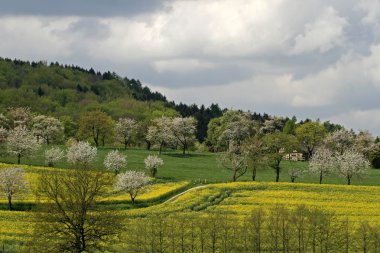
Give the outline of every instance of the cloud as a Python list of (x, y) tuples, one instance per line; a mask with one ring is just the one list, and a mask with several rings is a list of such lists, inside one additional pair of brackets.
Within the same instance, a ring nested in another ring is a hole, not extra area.
[(362, 130), (368, 130), (372, 133), (378, 136), (380, 135), (380, 109), (373, 109), (369, 110), (354, 110), (337, 115), (329, 118), (333, 122), (335, 122), (351, 128), (357, 131)]
[[(333, 0), (329, 1), (311, 0), (210, 0), (126, 1), (116, 0), (111, 3), (99, 0), (89, 2), (84, 0), (56, 2), (46, 0), (17, 0), (5, 2), (0, 11), (0, 56), (30, 60), (46, 60), (92, 67), (101, 71), (111, 70), (130, 78), (137, 78), (163, 93), (170, 99), (189, 103), (208, 104), (218, 102), (223, 106), (291, 116), (327, 119), (350, 117), (354, 120), (353, 112), (377, 111), (380, 107), (378, 97), (380, 86), (380, 44), (378, 30), (380, 18), (380, 3), (376, 0)], [(357, 122), (346, 122), (353, 126)]]
[(118, 0), (107, 1), (101, 0), (66, 0), (62, 1), (40, 0), (13, 0), (11, 1), (2, 1), (0, 11), (0, 15), (9, 16), (17, 15), (22, 16), (31, 16), (29, 15), (38, 16), (71, 16), (94, 17), (125, 16), (133, 16), (156, 11), (164, 7), (166, 1), (156, 0), (146, 0), (142, 1), (136, 0), (128, 0), (130, 1)]
[(338, 12), (332, 7), (328, 6), (316, 20), (311, 23), (306, 23), (304, 33), (296, 36), (295, 41), (295, 45), (291, 52), (292, 54), (309, 53), (313, 51), (319, 51), (320, 53), (324, 53), (328, 51), (334, 47), (342, 44), (344, 39), (344, 28), (347, 27), (348, 23), (346, 19), (339, 16)]

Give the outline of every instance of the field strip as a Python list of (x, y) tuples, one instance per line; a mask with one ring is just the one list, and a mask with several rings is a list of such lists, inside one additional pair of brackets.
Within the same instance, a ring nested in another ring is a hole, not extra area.
[(174, 196), (162, 203), (163, 204), (164, 204), (173, 200), (182, 195), (186, 193), (194, 190), (204, 188), (209, 186), (207, 185), (200, 185), (202, 186), (197, 186), (189, 189)]

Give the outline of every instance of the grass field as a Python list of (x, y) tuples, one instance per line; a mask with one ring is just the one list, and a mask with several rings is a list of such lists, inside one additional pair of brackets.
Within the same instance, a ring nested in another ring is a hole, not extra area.
[[(166, 151), (160, 156), (164, 161), (164, 166), (159, 169), (157, 177), (166, 180), (173, 180), (198, 182), (207, 183), (230, 182), (232, 177), (232, 172), (226, 169), (217, 166), (217, 154), (213, 153), (203, 153), (191, 152), (184, 156), (180, 152), (174, 151)], [(127, 156), (128, 164), (124, 169), (145, 171), (144, 166), (144, 158), (150, 154), (158, 154), (156, 150), (149, 151), (144, 149), (120, 149), (121, 152)], [(288, 169), (294, 167), (306, 170), (308, 166), (308, 162), (295, 162), (283, 161), (281, 165), (282, 169), (280, 177), (280, 181), (289, 183), (290, 179), (287, 173)], [(371, 169), (369, 175), (362, 180), (354, 178), (352, 183), (356, 185), (380, 185), (380, 170)], [(22, 159), (22, 163), (26, 164), (44, 166), (44, 158), (43, 154), (45, 149), (50, 147), (44, 146), (32, 157)], [(275, 177), (274, 171), (268, 168), (263, 168), (258, 170), (257, 175), (257, 181), (274, 181)], [(93, 166), (99, 169), (104, 169), (103, 164), (104, 157), (112, 148), (99, 148), (97, 159)], [(325, 178), (323, 183), (334, 184), (346, 184), (345, 179), (334, 175)], [(4, 147), (0, 147), (0, 162), (11, 163), (16, 163), (16, 158), (8, 156), (5, 152)], [(305, 173), (305, 177), (296, 181), (307, 183), (318, 183), (318, 179)], [(57, 163), (56, 167), (63, 168), (71, 168), (64, 159)], [(238, 181), (251, 181), (251, 173), (249, 170), (246, 175), (238, 179)]]

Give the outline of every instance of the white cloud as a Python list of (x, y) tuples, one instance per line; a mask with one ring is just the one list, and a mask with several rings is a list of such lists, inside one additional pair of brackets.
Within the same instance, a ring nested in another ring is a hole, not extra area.
[(295, 45), (291, 52), (293, 54), (309, 53), (314, 51), (318, 51), (322, 53), (326, 52), (334, 47), (342, 44), (344, 39), (344, 28), (348, 26), (347, 20), (339, 15), (338, 12), (332, 7), (330, 6), (325, 8), (321, 15), (315, 20), (311, 23), (307, 23), (304, 30), (303, 34), (297, 35), (295, 39)]
[(358, 4), (357, 5), (358, 8), (366, 12), (366, 15), (362, 18), (362, 22), (365, 24), (379, 24), (380, 20), (380, 2), (377, 0), (360, 0)]
[(68, 57), (71, 53), (70, 46), (71, 40), (67, 36), (64, 40), (60, 35), (60, 33), (68, 28), (71, 23), (77, 20), (77, 18), (69, 17), (58, 19), (27, 16), (17, 16), (15, 17), (8, 16), (0, 18), (1, 27), (0, 25), (0, 55), (19, 58), (41, 60), (50, 59), (54, 56)]

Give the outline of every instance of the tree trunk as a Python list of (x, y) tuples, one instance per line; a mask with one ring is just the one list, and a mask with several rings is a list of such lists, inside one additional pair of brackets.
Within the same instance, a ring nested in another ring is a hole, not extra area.
[(232, 181), (233, 179), (233, 182), (236, 182), (236, 176), (237, 172), (235, 169), (233, 175)]
[(126, 138), (124, 138), (124, 149), (127, 149), (128, 142)]
[(279, 182), (280, 173), (280, 169), (278, 166), (276, 169), (276, 182)]
[(10, 195), (8, 195), (8, 206), (10, 211), (13, 210), (12, 203), (12, 196)]
[(321, 171), (319, 179), (319, 183), (322, 184), (323, 174)]
[(349, 176), (347, 176), (347, 184), (350, 185), (351, 183), (351, 177)]
[(21, 154), (18, 154), (17, 156), (18, 160), (18, 164), (20, 164), (21, 160)]
[(295, 182), (295, 178), (293, 177), (291, 177), (291, 182), (294, 183)]
[(256, 166), (253, 166), (252, 177), (252, 181), (255, 181), (256, 177), (256, 174), (257, 170)]
[(183, 155), (185, 155), (186, 150), (186, 146), (188, 145), (184, 144), (183, 147)]
[(163, 153), (162, 152), (162, 148), (164, 144), (164, 142), (162, 142), (160, 143), (159, 154)]

